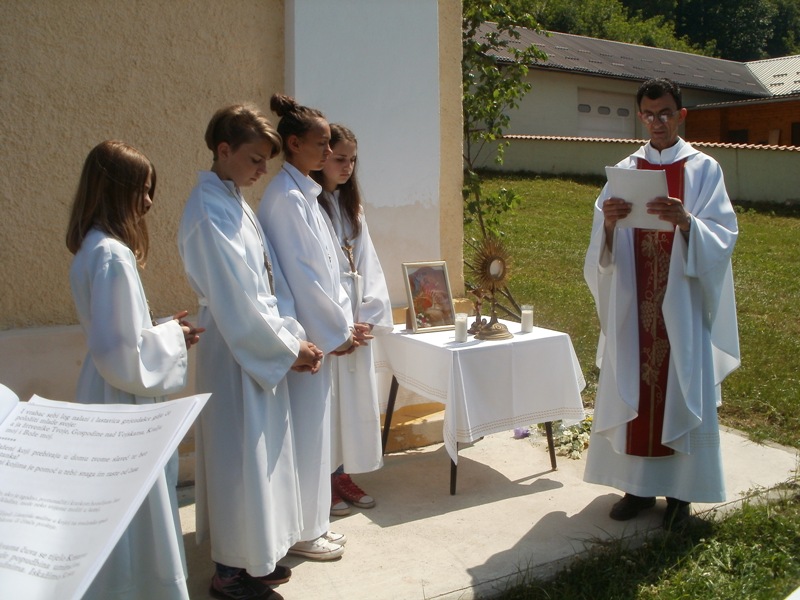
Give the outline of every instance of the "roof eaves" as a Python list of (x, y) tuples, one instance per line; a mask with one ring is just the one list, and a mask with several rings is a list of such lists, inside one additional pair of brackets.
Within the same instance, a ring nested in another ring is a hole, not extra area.
[[(628, 144), (633, 143), (644, 144), (648, 141), (644, 139), (604, 138), (581, 137), (571, 136), (531, 135), (525, 134), (505, 134), (502, 139), (515, 140), (531, 140), (554, 141), (581, 142), (620, 143)], [(800, 152), (800, 146), (786, 146), (770, 145), (727, 143), (690, 141), (690, 144), (694, 147), (708, 147), (773, 151)]]

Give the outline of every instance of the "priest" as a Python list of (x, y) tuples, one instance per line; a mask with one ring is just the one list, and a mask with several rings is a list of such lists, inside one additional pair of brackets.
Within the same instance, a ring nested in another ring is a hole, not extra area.
[(668, 197), (656, 197), (647, 204), (647, 212), (670, 224), (670, 231), (631, 228), (624, 226), (632, 204), (612, 196), (607, 184), (595, 203), (593, 231), (584, 266), (585, 278), (595, 301), (601, 327), (597, 356), (600, 378), (584, 480), (620, 489), (625, 495), (611, 508), (610, 518), (625, 521), (654, 506), (658, 496), (667, 497), (663, 525), (668, 531), (684, 527), (690, 518), (690, 502), (722, 502), (725, 498), (717, 413), (721, 400), (721, 383), (740, 363), (737, 322), (730, 258), (738, 235), (737, 218), (725, 188), (722, 170), (717, 162), (679, 137), (678, 132), (686, 117), (679, 86), (666, 78), (644, 81), (637, 94), (638, 115), (649, 132), (650, 141), (616, 166), (624, 168), (666, 171)]

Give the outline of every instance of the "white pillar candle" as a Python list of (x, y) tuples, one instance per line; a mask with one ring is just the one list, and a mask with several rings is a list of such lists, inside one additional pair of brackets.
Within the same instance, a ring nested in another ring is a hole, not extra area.
[(533, 328), (533, 307), (530, 305), (521, 305), (521, 331), (524, 333), (530, 333)]
[(467, 342), (467, 313), (455, 313), (455, 342)]

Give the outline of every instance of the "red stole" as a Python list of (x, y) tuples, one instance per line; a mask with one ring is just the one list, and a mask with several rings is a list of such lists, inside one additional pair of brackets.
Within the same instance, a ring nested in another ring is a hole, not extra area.
[[(634, 248), (636, 272), (639, 332), (640, 389), (638, 416), (627, 425), (626, 454), (647, 457), (671, 456), (675, 451), (661, 444), (670, 351), (670, 346), (664, 322), (662, 306), (667, 284), (674, 231), (634, 229)], [(662, 170), (666, 172), (669, 196), (683, 200), (684, 192), (684, 160), (667, 165), (654, 165), (640, 158), (637, 163), (637, 169)]]

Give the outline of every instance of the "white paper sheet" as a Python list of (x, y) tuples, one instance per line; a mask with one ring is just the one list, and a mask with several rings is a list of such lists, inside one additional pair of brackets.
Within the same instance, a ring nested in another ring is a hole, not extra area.
[(28, 402), (19, 402), (0, 424), (0, 598), (53, 599), (81, 598), (128, 525), (183, 437), (208, 399), (209, 393), (161, 403), (145, 405), (80, 404), (47, 400), (35, 396)]
[(616, 228), (636, 228), (669, 231), (675, 230), (671, 223), (659, 219), (657, 215), (648, 214), (646, 204), (655, 198), (668, 196), (668, 190), (665, 170), (649, 170), (631, 169), (605, 166), (611, 197), (621, 198), (632, 204), (632, 211), (626, 218), (617, 221)]

